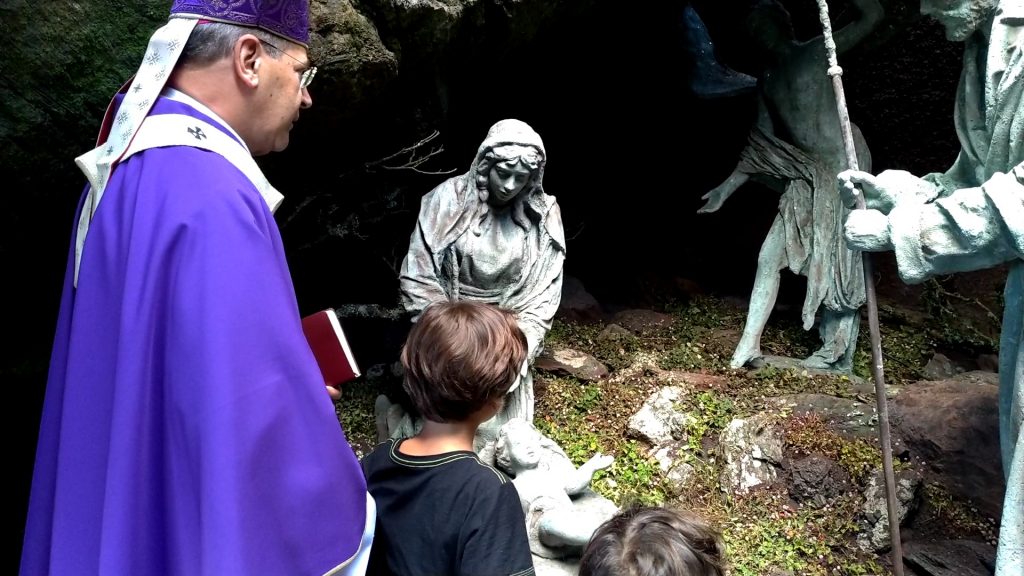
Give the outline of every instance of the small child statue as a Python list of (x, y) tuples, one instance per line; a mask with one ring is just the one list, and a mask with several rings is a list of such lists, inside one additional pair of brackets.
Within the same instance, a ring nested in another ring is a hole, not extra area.
[(496, 447), (496, 466), (512, 475), (526, 518), (531, 550), (536, 555), (548, 558), (557, 558), (580, 555), (596, 529), (618, 511), (614, 504), (590, 491), (589, 486), (594, 474), (599, 470), (607, 468), (613, 463), (614, 457), (598, 453), (577, 469), (561, 448), (523, 419), (514, 418), (499, 429)]

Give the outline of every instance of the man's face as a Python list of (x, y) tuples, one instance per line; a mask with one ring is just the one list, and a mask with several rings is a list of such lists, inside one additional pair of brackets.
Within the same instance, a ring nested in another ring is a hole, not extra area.
[(993, 14), (999, 0), (922, 0), (920, 10), (923, 15), (928, 16), (939, 22), (945, 29), (947, 40), (963, 42), (987, 23), (987, 19)]
[(252, 154), (257, 155), (284, 150), (289, 143), (291, 127), (298, 121), (300, 109), (311, 107), (312, 101), (308, 89), (300, 87), (300, 79), (302, 74), (310, 65), (305, 47), (295, 45), (281, 46), (284, 51), (275, 58), (268, 53), (263, 60), (264, 68), (260, 70), (262, 112), (260, 116), (262, 141), (257, 150), (255, 146)]

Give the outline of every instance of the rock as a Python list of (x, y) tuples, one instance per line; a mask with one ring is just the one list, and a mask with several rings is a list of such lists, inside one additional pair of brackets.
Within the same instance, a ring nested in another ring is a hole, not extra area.
[(840, 434), (849, 438), (877, 437), (877, 417), (874, 405), (851, 399), (834, 397), (829, 395), (812, 393), (782, 395), (779, 400), (790, 406), (795, 415), (802, 415), (813, 414), (818, 415)]
[(625, 338), (633, 338), (634, 336), (632, 332), (617, 324), (612, 323), (607, 325), (598, 335), (596, 338), (599, 342), (613, 342)]
[(668, 481), (673, 490), (681, 491), (689, 483), (696, 469), (690, 464), (686, 462), (679, 462), (668, 471), (665, 475), (666, 480)]
[(929, 380), (944, 380), (956, 375), (965, 371), (964, 368), (954, 364), (948, 357), (940, 353), (935, 353), (923, 369), (922, 376)]
[(977, 370), (960, 373), (950, 379), (950, 380), (966, 382), (973, 384), (985, 384), (998, 387), (999, 385), (999, 378), (997, 373), (995, 372)]
[(948, 381), (922, 382), (907, 387), (890, 405), (891, 422), (895, 435), (900, 437), (914, 459), (923, 462), (927, 479), (942, 484), (955, 496), (973, 501), (984, 516), (999, 519), (1005, 487), (999, 444), (998, 417), (998, 386), (991, 384), (977, 383), (965, 378), (971, 375), (986, 375), (986, 372), (970, 372)]
[(784, 356), (770, 355), (766, 355), (759, 358), (765, 365), (779, 369), (789, 370), (799, 374), (807, 375), (837, 376), (843, 376), (847, 378), (855, 384), (861, 385), (865, 383), (864, 379), (854, 375), (848, 371), (828, 369), (829, 368), (811, 368), (803, 365), (803, 360)]
[(770, 424), (765, 415), (756, 415), (747, 419), (733, 419), (721, 433), (719, 447), (724, 463), (720, 481), (723, 490), (744, 494), (754, 487), (773, 483), (778, 475), (777, 467), (781, 464), (783, 453), (783, 434), (780, 428)]
[[(867, 526), (867, 530), (858, 536), (858, 542), (865, 549), (880, 552), (891, 548), (884, 474), (880, 469), (870, 479), (864, 494), (865, 500), (862, 513)], [(905, 469), (895, 472), (897, 504), (896, 508), (898, 519), (897, 526), (902, 525), (909, 513), (916, 509), (919, 500), (918, 496), (922, 478), (916, 470)]]
[(357, 9), (356, 4), (348, 0), (324, 0), (310, 3), (310, 23), (311, 27), (310, 50), (318, 62), (326, 62), (316, 79), (320, 91), (333, 96), (320, 103), (331, 112), (343, 115), (347, 114), (346, 107), (351, 108), (376, 96), (397, 78), (399, 65), (396, 55), (384, 45), (375, 23)]
[(663, 474), (668, 472), (680, 458), (685, 456), (689, 451), (689, 447), (687, 443), (679, 441), (674, 441), (670, 443), (652, 448), (648, 455), (658, 463), (660, 469)]
[(685, 487), (695, 469), (686, 461), (692, 454), (689, 444), (683, 441), (676, 441), (665, 445), (656, 447), (650, 451), (650, 456), (658, 462), (659, 468), (674, 489), (679, 490)]
[(842, 466), (828, 458), (820, 455), (812, 455), (792, 462), (790, 468), (790, 480), (789, 493), (797, 502), (807, 502), (819, 507), (824, 505), (838, 496), (848, 491), (850, 486), (850, 475)]
[(674, 320), (672, 316), (650, 310), (642, 309), (629, 309), (617, 313), (612, 317), (612, 322), (627, 329), (632, 333), (640, 335), (650, 333), (670, 327)]
[(534, 363), (534, 368), (552, 373), (572, 376), (583, 381), (590, 382), (602, 379), (609, 374), (608, 368), (591, 355), (575, 350), (566, 348), (552, 351), (545, 350), (537, 357)]
[(981, 542), (962, 540), (947, 540), (927, 543), (909, 542), (904, 545), (904, 564), (921, 576), (991, 576), (994, 570), (996, 550), (991, 546)]
[(603, 321), (604, 313), (598, 301), (589, 293), (585, 289), (581, 281), (574, 277), (564, 274), (563, 279), (561, 301), (555, 316), (560, 319), (572, 322), (587, 323), (596, 323)]
[(686, 383), (694, 389), (703, 390), (719, 390), (724, 388), (728, 383), (728, 378), (720, 375), (693, 372), (677, 371), (673, 370), (668, 372), (668, 377)]
[(999, 369), (999, 359), (997, 354), (981, 354), (975, 359), (979, 370), (988, 372), (997, 373)]
[(669, 386), (659, 390), (646, 400), (640, 410), (630, 418), (628, 425), (628, 432), (632, 435), (642, 438), (657, 448), (676, 439), (681, 439), (685, 434), (685, 427), (692, 418), (687, 414), (679, 411), (676, 406), (680, 403), (686, 393), (683, 388), (676, 386)]

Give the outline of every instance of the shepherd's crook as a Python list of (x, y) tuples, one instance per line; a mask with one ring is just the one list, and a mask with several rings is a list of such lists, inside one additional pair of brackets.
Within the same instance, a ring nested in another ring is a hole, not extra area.
[[(883, 372), (883, 364), (876, 296), (871, 263), (868, 253), (863, 255), (865, 287), (872, 355), (872, 366), (879, 423), (879, 430), (885, 480), (889, 530), (891, 542), (893, 567), (896, 576), (904, 576), (897, 504), (890, 438), (890, 428)], [(855, 146), (841, 78), (842, 70), (838, 64), (826, 0), (817, 0), (828, 61), (828, 74), (832, 80), (848, 165), (853, 170), (859, 169)], [(857, 209), (865, 209), (865, 201), (862, 194), (856, 196)]]

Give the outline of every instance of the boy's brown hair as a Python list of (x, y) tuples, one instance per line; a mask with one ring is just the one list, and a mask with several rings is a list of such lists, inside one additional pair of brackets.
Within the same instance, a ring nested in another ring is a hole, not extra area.
[(622, 511), (599, 527), (585, 549), (580, 565), (579, 576), (723, 576), (725, 572), (723, 553), (724, 547), (719, 533), (697, 516), (661, 507), (631, 507)]
[(436, 302), (428, 306), (411, 329), (401, 353), (401, 362), (405, 372), (403, 387), (422, 417), (435, 422), (463, 422), (490, 402), (503, 397), (518, 379), (527, 354), (527, 341), (512, 312), (492, 305), (471, 301)]

